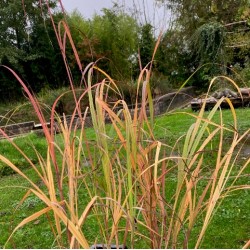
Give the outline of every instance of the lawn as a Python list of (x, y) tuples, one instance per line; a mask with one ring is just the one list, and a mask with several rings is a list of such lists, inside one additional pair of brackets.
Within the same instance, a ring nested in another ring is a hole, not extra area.
[[(205, 238), (201, 245), (202, 248), (239, 248), (243, 246), (249, 238), (250, 232), (250, 192), (248, 190), (234, 192), (222, 202), (207, 230)], [(36, 197), (31, 195), (21, 205), (19, 202), (30, 187), (28, 183), (19, 176), (10, 171), (8, 167), (1, 163), (0, 168), (0, 190), (0, 248), (3, 247), (11, 232), (17, 224), (29, 215), (44, 207), (43, 203)], [(185, 135), (191, 125), (196, 120), (193, 116), (199, 113), (193, 113), (190, 109), (187, 109), (157, 117), (154, 124), (154, 131), (157, 139), (168, 145), (171, 150), (179, 139), (178, 147), (174, 147), (174, 151), (181, 151), (183, 143), (181, 138)], [(44, 215), (30, 224), (19, 229), (8, 244), (6, 248), (53, 248), (58, 247), (55, 241), (48, 222), (51, 220), (49, 212), (47, 216)], [(39, 164), (33, 148), (36, 148), (44, 158), (46, 155), (46, 142), (44, 138), (35, 134), (27, 135), (29, 136), (14, 139), (17, 145), (22, 148), (34, 164)], [(32, 169), (29, 168), (26, 162), (7, 141), (2, 140), (0, 143), (0, 153), (10, 159), (19, 167), (38, 185), (42, 185)], [(236, 109), (239, 127), (239, 133), (242, 133), (249, 128), (250, 113), (248, 109)], [(95, 237), (91, 235), (92, 229), (98, 227), (91, 218), (87, 222), (84, 231), (89, 241), (94, 243)], [(208, 171), (212, 168), (215, 161), (213, 150), (217, 149), (216, 138), (212, 149), (204, 161), (207, 166)], [(230, 110), (223, 110), (223, 122), (227, 127), (231, 128), (233, 124), (232, 118)], [(248, 167), (238, 182), (250, 185), (250, 169)], [(79, 191), (81, 198), (81, 204), (78, 206), (85, 206), (88, 202), (89, 198), (84, 189)], [(194, 227), (192, 237), (196, 238), (201, 226), (199, 219)], [(139, 239), (136, 243), (137, 248), (150, 248), (149, 244)], [(89, 140), (94, 139), (95, 132), (90, 127), (86, 133)], [(246, 155), (241, 155), (236, 165), (239, 169), (241, 166), (241, 158), (250, 157)], [(176, 176), (172, 175), (171, 182), (167, 186), (169, 189), (176, 181)], [(56, 139), (59, 145), (63, 143), (60, 133)], [(219, 122), (219, 114), (216, 114), (214, 121)], [(189, 245), (190, 249), (194, 247), (191, 240)], [(113, 132), (111, 131), (109, 135), (111, 138)]]

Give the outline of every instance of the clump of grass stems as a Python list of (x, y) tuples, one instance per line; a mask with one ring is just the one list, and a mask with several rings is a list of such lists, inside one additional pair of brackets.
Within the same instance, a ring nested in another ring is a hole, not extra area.
[[(152, 248), (188, 248), (191, 238), (195, 238), (194, 248), (200, 248), (207, 228), (221, 200), (235, 190), (250, 188), (246, 185), (237, 185), (237, 181), (249, 164), (250, 158), (240, 168), (237, 175), (232, 176), (232, 172), (235, 168), (238, 153), (237, 146), (249, 132), (239, 135), (237, 128), (237, 119), (232, 103), (226, 97), (219, 100), (208, 116), (204, 115), (205, 103), (198, 114), (192, 115), (197, 119), (187, 132), (181, 152), (175, 156), (173, 155), (178, 145), (178, 141), (169, 154), (169, 145), (155, 139), (153, 127), (153, 102), (150, 90), (150, 77), (152, 69), (152, 63), (142, 70), (138, 79), (137, 97), (133, 113), (131, 113), (126, 102), (122, 98), (118, 87), (113, 80), (94, 63), (83, 69), (78, 56), (66, 22), (61, 21), (55, 30), (64, 60), (75, 102), (75, 108), (70, 122), (56, 114), (55, 108), (62, 95), (57, 98), (51, 110), (51, 128), (48, 127), (39, 103), (20, 78), (13, 70), (5, 66), (19, 82), (27, 95), (42, 125), (47, 144), (47, 157), (43, 157), (36, 151), (39, 164), (35, 165), (4, 131), (0, 131), (13, 146), (20, 152), (43, 183), (42, 187), (34, 182), (19, 168), (3, 155), (0, 155), (0, 160), (29, 182), (31, 186), (21, 201), (20, 205), (32, 193), (44, 203), (44, 208), (26, 218), (16, 226), (9, 238), (20, 228), (44, 215), (48, 216), (48, 221), (55, 238), (55, 246), (62, 248), (88, 248), (93, 244), (98, 243), (119, 245), (123, 244), (131, 248), (137, 247), (137, 240), (143, 240)], [(83, 85), (82, 94), (79, 98), (74, 94), (75, 90), (69, 67), (67, 63), (65, 50), (67, 41), (69, 41), (81, 72)], [(203, 160), (215, 137), (220, 138), (215, 163), (208, 171), (203, 165)], [(224, 125), (220, 105), (224, 100), (230, 104), (234, 125), (232, 129)], [(89, 113), (95, 133), (95, 141), (89, 139), (86, 133), (86, 120)], [(223, 151), (225, 131), (231, 134), (232, 141), (230, 146)], [(202, 221), (200, 232), (196, 237), (192, 235), (192, 231), (198, 220)], [(60, 130), (63, 146), (59, 145), (55, 136), (55, 127)], [(81, 109), (81, 100), (87, 96), (90, 104), (85, 110)], [(92, 76), (96, 73), (103, 75), (103, 81), (95, 83)], [(111, 92), (117, 96), (117, 101), (112, 103), (107, 100)], [(220, 123), (214, 123), (213, 117), (216, 112), (220, 112)], [(91, 238), (87, 233), (89, 230), (97, 235)], [(139, 101), (139, 90), (142, 85), (142, 99)], [(95, 220), (93, 228), (89, 228), (91, 219)], [(89, 198), (83, 201), (83, 194)], [(78, 123), (73, 123), (77, 117)], [(235, 83), (228, 79), (236, 87)]]

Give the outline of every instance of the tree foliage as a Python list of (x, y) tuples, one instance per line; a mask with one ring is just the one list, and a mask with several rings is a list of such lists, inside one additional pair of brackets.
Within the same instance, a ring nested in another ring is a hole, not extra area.
[(76, 43), (82, 64), (86, 66), (89, 62), (96, 62), (104, 70), (108, 73), (111, 74), (114, 79), (119, 80), (129, 79), (131, 77), (135, 59), (138, 47), (138, 26), (136, 20), (131, 17), (127, 14), (114, 7), (111, 9), (103, 9), (103, 15), (96, 15), (90, 20), (85, 19), (77, 12), (73, 12), (70, 16), (68, 22), (70, 26), (72, 34)]
[[(31, 89), (36, 92), (47, 86), (54, 87), (61, 86), (65, 77), (62, 60), (53, 29), (45, 7), (40, 0), (27, 0), (23, 1), (15, 0), (1, 0), (0, 5), (0, 63), (8, 66), (15, 70), (26, 82)], [(17, 84), (14, 78), (1, 67), (0, 75), (1, 79), (0, 84), (0, 93), (3, 98), (9, 99), (20, 97), (22, 93), (19, 84)], [(51, 8), (56, 9), (56, 1), (51, 1), (50, 4)], [(61, 16), (60, 12), (55, 14), (55, 19), (59, 20)]]
[(158, 0), (164, 2), (169, 9), (174, 13), (174, 21), (173, 30), (177, 31), (176, 44), (178, 46), (178, 40), (184, 40), (180, 46), (185, 47), (188, 52), (187, 56), (189, 57), (188, 62), (191, 58), (193, 61), (193, 66), (188, 68), (187, 74), (191, 74), (193, 70), (206, 63), (209, 63), (196, 74), (194, 82), (202, 87), (206, 87), (209, 81), (214, 75), (227, 73), (226, 66), (233, 64), (239, 60), (244, 61), (248, 60), (249, 43), (247, 42), (249, 37), (249, 28), (248, 24), (250, 9), (250, 4), (248, 0), (210, 0), (206, 1), (200, 0)]
[(209, 62), (219, 62), (224, 53), (223, 52), (224, 45), (225, 39), (225, 27), (219, 23), (215, 22), (211, 22), (213, 23), (207, 23), (199, 27), (195, 32), (191, 39), (193, 50), (194, 50), (199, 62), (201, 64)]
[(234, 22), (241, 19), (243, 13), (249, 6), (249, 1), (247, 0), (194, 0), (157, 0), (160, 1), (165, 2), (167, 7), (172, 10), (175, 16), (176, 22), (186, 34), (193, 34), (194, 31), (202, 25), (209, 22), (218, 22), (223, 25)]
[(176, 30), (168, 30), (163, 36), (157, 52), (156, 59), (156, 69), (167, 81), (168, 87), (179, 87), (190, 75), (193, 69), (193, 63), (192, 65), (194, 59), (189, 50), (185, 44), (186, 42), (184, 37), (180, 35), (180, 31)]
[(152, 60), (152, 56), (154, 49), (155, 43), (155, 39), (153, 35), (153, 27), (151, 24), (147, 23), (143, 25), (142, 26), (140, 30), (139, 47), (139, 54), (142, 67), (144, 67)]
[[(189, 83), (205, 87), (211, 77), (217, 74), (230, 73), (225, 66), (234, 65), (243, 72), (249, 72), (245, 69), (250, 63), (249, 45), (250, 31), (249, 23), (250, 17), (250, 8), (248, 0), (195, 0), (155, 0), (163, 2), (174, 14), (174, 25), (162, 35), (160, 44), (153, 63), (154, 69), (154, 86), (161, 83), (155, 79), (164, 79), (163, 84), (168, 84), (172, 87), (180, 86), (200, 65), (205, 65), (192, 79)], [(154, 35), (154, 27), (149, 23), (139, 24), (135, 18), (115, 3), (112, 9), (103, 9), (101, 15), (96, 15), (87, 20), (76, 11), (66, 17), (83, 67), (94, 62), (121, 84), (126, 92), (132, 92), (133, 84), (139, 73), (139, 69), (145, 67), (151, 61), (157, 38)], [(37, 0), (0, 0), (0, 62), (14, 69), (26, 82), (33, 91), (37, 92), (46, 87), (55, 88), (63, 86), (67, 83), (67, 77), (58, 43), (43, 1)], [(11, 75), (6, 70), (0, 69), (0, 94), (5, 98), (19, 98), (22, 94), (22, 90)], [(67, 44), (67, 57), (75, 84), (81, 83), (82, 77), (76, 64), (71, 46)], [(56, 0), (52, 0), (50, 3), (54, 13), (54, 19), (57, 24), (65, 15), (56, 10)], [(248, 73), (243, 73), (248, 77)]]

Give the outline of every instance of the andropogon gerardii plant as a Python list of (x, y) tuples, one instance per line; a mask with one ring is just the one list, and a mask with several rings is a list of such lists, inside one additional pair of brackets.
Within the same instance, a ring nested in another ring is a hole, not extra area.
[[(233, 106), (229, 99), (221, 98), (207, 116), (205, 109), (206, 101), (198, 114), (186, 114), (194, 116), (196, 120), (187, 132), (181, 151), (174, 155), (178, 142), (172, 148), (170, 153), (167, 143), (154, 137), (154, 112), (153, 101), (150, 89), (150, 78), (152, 70), (152, 63), (142, 70), (138, 78), (137, 98), (132, 111), (124, 100), (115, 81), (93, 62), (83, 69), (66, 22), (61, 20), (57, 28), (49, 11), (52, 20), (65, 63), (75, 103), (75, 109), (70, 118), (58, 116), (55, 111), (57, 103), (63, 95), (58, 97), (51, 109), (50, 127), (45, 119), (40, 104), (21, 79), (13, 70), (5, 66), (20, 83), (28, 97), (42, 126), (47, 142), (47, 157), (43, 158), (40, 153), (36, 151), (39, 164), (35, 165), (3, 130), (0, 131), (11, 144), (20, 152), (43, 183), (41, 187), (3, 155), (0, 155), (0, 160), (28, 181), (31, 186), (21, 201), (21, 203), (31, 194), (36, 195), (44, 204), (44, 208), (23, 220), (14, 230), (10, 237), (21, 227), (46, 214), (53, 215), (48, 221), (54, 234), (56, 247), (79, 248), (88, 248), (97, 242), (110, 246), (114, 244), (136, 248), (139, 240), (144, 240), (146, 246), (153, 248), (188, 248), (191, 241), (194, 248), (200, 247), (207, 228), (221, 200), (234, 190), (250, 188), (248, 185), (236, 185), (237, 181), (248, 166), (250, 159), (246, 160), (236, 175), (231, 173), (235, 169), (238, 152), (238, 146), (248, 134), (249, 130), (240, 135), (238, 130), (237, 119)], [(67, 41), (71, 46), (82, 76), (82, 93), (79, 98), (75, 94), (75, 89), (66, 58), (66, 45)], [(233, 127), (226, 127), (223, 123), (223, 116), (219, 105), (226, 100), (231, 107)], [(208, 172), (203, 161), (207, 152), (213, 145), (215, 138), (218, 142), (214, 164)], [(192, 230), (198, 220), (203, 222), (199, 234), (195, 237)], [(93, 125), (94, 137), (89, 137), (87, 131), (88, 121)], [(232, 140), (230, 146), (225, 146), (225, 133), (230, 133)], [(82, 111), (80, 103), (86, 96), (90, 104)], [(103, 75), (103, 80), (95, 83), (93, 77), (96, 72)], [(213, 116), (220, 112), (220, 123), (213, 122)], [(90, 230), (96, 236), (88, 237), (85, 230)], [(93, 228), (89, 228), (89, 220), (95, 219)], [(224, 77), (237, 89), (237, 85), (228, 78)], [(117, 97), (112, 101), (108, 100), (111, 95)], [(249, 241), (244, 247), (249, 247)], [(212, 86), (216, 78), (210, 84)]]

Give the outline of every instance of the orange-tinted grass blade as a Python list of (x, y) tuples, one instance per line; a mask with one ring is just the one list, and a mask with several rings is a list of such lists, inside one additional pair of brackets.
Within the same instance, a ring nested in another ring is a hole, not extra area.
[(12, 232), (5, 244), (5, 246), (7, 245), (10, 240), (13, 236), (16, 231), (25, 225), (33, 221), (38, 219), (38, 218), (44, 214), (49, 212), (52, 208), (48, 207), (45, 208), (37, 212), (26, 218), (20, 223), (19, 224)]
[(15, 209), (14, 214), (16, 212), (19, 207), (20, 207), (30, 194), (31, 192), (31, 190), (28, 190), (25, 194), (21, 200), (18, 204), (16, 208)]
[(250, 239), (243, 247), (243, 249), (246, 249), (250, 248)]

